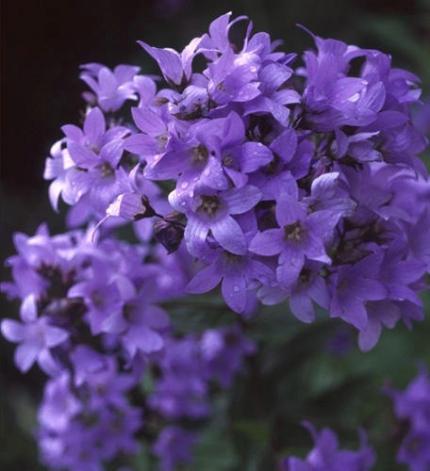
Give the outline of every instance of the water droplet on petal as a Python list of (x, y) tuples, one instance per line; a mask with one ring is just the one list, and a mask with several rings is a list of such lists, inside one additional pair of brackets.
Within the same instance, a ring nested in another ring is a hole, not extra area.
[(239, 286), (234, 286), (233, 289), (234, 292), (239, 292), (240, 289)]
[(184, 182), (181, 184), (181, 188), (183, 189), (186, 189), (188, 186), (188, 182)]

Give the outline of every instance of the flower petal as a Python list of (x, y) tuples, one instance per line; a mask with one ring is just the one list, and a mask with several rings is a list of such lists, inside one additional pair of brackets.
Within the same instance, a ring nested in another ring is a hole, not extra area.
[(18, 346), (15, 352), (15, 362), (18, 368), (24, 373), (28, 371), (34, 363), (40, 351), (40, 345), (34, 342), (25, 342)]
[(276, 255), (282, 252), (285, 246), (284, 241), (284, 234), (282, 229), (270, 229), (263, 232), (260, 232), (255, 235), (250, 244), (249, 250), (259, 255), (270, 256)]
[(309, 297), (301, 293), (293, 293), (290, 298), (289, 303), (290, 308), (292, 312), (297, 318), (303, 322), (307, 323), (311, 323), (315, 318), (315, 311), (312, 302)]
[(257, 142), (245, 142), (241, 147), (241, 170), (246, 173), (250, 173), (255, 171), (259, 168), (263, 166), (268, 164), (273, 159), (273, 155), (271, 150), (267, 147), (261, 143)]
[(148, 54), (156, 60), (165, 79), (177, 85), (181, 84), (183, 75), (182, 61), (179, 55), (175, 50), (168, 48), (161, 49), (159, 48), (153, 47), (142, 41), (138, 41), (138, 44), (145, 49)]
[(20, 312), (20, 316), (23, 321), (28, 322), (32, 322), (36, 320), (37, 316), (37, 307), (35, 297), (34, 295), (28, 295), (23, 301), (21, 305)]
[(240, 255), (246, 253), (247, 247), (245, 236), (238, 222), (231, 217), (228, 216), (212, 225), (211, 229), (213, 236), (224, 249), (232, 253)]
[(99, 108), (95, 107), (96, 108), (91, 109), (87, 115), (84, 122), (84, 132), (89, 142), (94, 145), (98, 143), (105, 131), (106, 127), (105, 119), (103, 114)]
[(23, 341), (25, 337), (25, 326), (17, 321), (10, 319), (5, 319), (0, 323), (0, 328), (3, 336), (8, 340), (15, 343)]
[(226, 191), (223, 195), (224, 200), (228, 203), (229, 209), (230, 214), (241, 214), (246, 212), (254, 207), (260, 200), (262, 195), (260, 190), (254, 186), (249, 185), (241, 188), (236, 188)]
[(184, 233), (184, 238), (188, 249), (191, 254), (197, 256), (204, 245), (209, 231), (209, 227), (197, 218), (191, 217), (187, 220), (187, 224)]
[(228, 306), (234, 311), (238, 313), (242, 313), (245, 310), (247, 298), (246, 285), (246, 278), (238, 273), (234, 276), (224, 277), (221, 287), (223, 297)]
[(188, 284), (186, 288), (187, 292), (197, 294), (208, 292), (217, 286), (221, 280), (222, 276), (220, 272), (216, 270), (216, 265), (212, 264), (204, 268), (198, 272)]

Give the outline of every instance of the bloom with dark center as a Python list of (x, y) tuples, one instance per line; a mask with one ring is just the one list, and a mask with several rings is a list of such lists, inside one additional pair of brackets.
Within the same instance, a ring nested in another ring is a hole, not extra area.
[(260, 199), (261, 195), (260, 191), (252, 186), (246, 186), (238, 189), (231, 189), (221, 193), (208, 189), (201, 189), (193, 192), (193, 196), (188, 198), (176, 190), (169, 195), (169, 200), (171, 204), (177, 211), (185, 213), (187, 220), (184, 234), (185, 242), (191, 254), (198, 253), (205, 244), (207, 236), (211, 233), (213, 237), (226, 251), (240, 255), (245, 253), (247, 248), (244, 232), (234, 216), (248, 211), (254, 207)]
[(257, 233), (250, 244), (249, 250), (259, 255), (268, 256), (278, 256), (277, 278), (281, 286), (290, 287), (297, 281), (306, 259), (327, 263), (331, 263), (325, 249), (325, 244), (331, 236), (333, 230), (341, 216), (340, 212), (324, 210), (308, 213), (306, 205), (298, 200), (297, 188), (291, 187), (291, 194), (281, 193), (276, 203), (276, 220), (280, 227)]

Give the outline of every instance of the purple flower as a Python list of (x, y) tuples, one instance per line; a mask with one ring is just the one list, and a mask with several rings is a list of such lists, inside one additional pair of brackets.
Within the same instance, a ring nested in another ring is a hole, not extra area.
[(164, 471), (174, 471), (177, 467), (178, 464), (186, 464), (190, 462), (192, 458), (192, 449), (197, 439), (195, 434), (180, 427), (174, 426), (169, 426), (164, 428), (163, 428), (152, 449), (155, 455), (159, 457), (161, 465), (161, 469)]
[(279, 303), (288, 297), (290, 310), (297, 318), (303, 322), (309, 323), (315, 320), (315, 312), (314, 303), (326, 309), (330, 306), (330, 296), (326, 280), (320, 276), (319, 270), (321, 269), (321, 263), (308, 262), (303, 268), (296, 282), (288, 288), (282, 288), (276, 285), (268, 284), (259, 289), (258, 295), (263, 304), (271, 305)]
[(86, 375), (85, 382), (73, 389), (68, 375), (64, 374), (47, 383), (42, 405), (39, 411), (39, 429), (38, 438), (43, 460), (49, 467), (58, 468), (93, 470), (103, 470), (105, 462), (112, 460), (123, 453), (128, 454), (136, 453), (138, 448), (135, 434), (142, 424), (140, 409), (130, 406), (125, 395), (136, 382), (136, 378), (119, 373), (114, 361), (104, 361), (105, 368), (94, 370)]
[(314, 212), (309, 214), (305, 205), (298, 200), (298, 190), (292, 186), (289, 194), (285, 191), (280, 194), (276, 202), (276, 222), (280, 227), (266, 230), (257, 234), (251, 242), (250, 251), (262, 256), (274, 256), (279, 255), (277, 273), (277, 278), (282, 287), (288, 287), (295, 283), (304, 265), (306, 259), (323, 262), (330, 263), (330, 259), (327, 254), (324, 245), (326, 241), (330, 236), (342, 213), (323, 210)]
[(157, 381), (156, 388), (149, 398), (150, 407), (170, 419), (188, 418), (197, 419), (206, 417), (209, 413), (210, 407), (208, 403), (208, 386), (205, 375), (205, 365), (202, 359), (200, 347), (198, 340), (190, 336), (181, 340), (166, 342), (166, 347), (159, 362), (159, 366), (161, 370), (161, 378)]
[(38, 420), (43, 426), (61, 433), (66, 430), (70, 422), (82, 409), (82, 405), (70, 389), (70, 376), (64, 372), (59, 376), (49, 381), (45, 387), (44, 400), (38, 411)]
[(201, 339), (201, 346), (203, 358), (206, 363), (207, 373), (210, 379), (218, 381), (222, 387), (227, 388), (231, 383), (234, 377), (243, 366), (243, 362), (245, 357), (255, 352), (255, 344), (250, 340), (243, 336), (239, 328), (234, 328), (216, 329), (209, 329), (205, 331)]
[(58, 370), (56, 363), (49, 350), (59, 345), (66, 341), (69, 335), (64, 329), (50, 325), (46, 317), (37, 317), (37, 308), (34, 296), (30, 295), (22, 303), (20, 315), (23, 323), (10, 319), (4, 319), (1, 324), (1, 330), (4, 337), (10, 341), (19, 344), (15, 352), (15, 362), (18, 368), (23, 372), (27, 372), (36, 361), (41, 368), (48, 374), (55, 374)]
[(300, 96), (298, 92), (291, 87), (286, 86), (294, 71), (284, 63), (270, 62), (266, 65), (263, 65), (259, 72), (260, 89), (262, 94), (245, 104), (246, 114), (271, 114), (282, 126), (288, 126), (288, 119), (290, 115), (290, 111), (286, 106), (300, 103)]
[(127, 128), (116, 126), (106, 130), (106, 123), (102, 112), (97, 108), (93, 108), (88, 113), (84, 122), (83, 130), (73, 125), (62, 126), (68, 153), (76, 166), (68, 169), (64, 184), (70, 189), (63, 189), (62, 194), (72, 192), (75, 202), (79, 201), (85, 194), (98, 211), (102, 211), (120, 192), (128, 190), (128, 182), (127, 175), (122, 168), (118, 168), (123, 152), (123, 138), (130, 132)]
[(306, 52), (304, 58), (306, 66), (305, 71), (307, 81), (304, 96), (304, 101), (308, 119), (312, 121), (313, 126), (320, 131), (329, 131), (343, 125), (362, 126), (372, 123), (383, 106), (385, 101), (386, 95), (384, 84), (372, 76), (360, 77), (347, 77), (350, 60), (366, 55), (367, 51), (346, 44), (332, 39), (323, 39), (314, 35), (315, 42), (318, 50), (318, 55), (310, 51)]
[(148, 54), (156, 60), (166, 81), (174, 85), (181, 85), (184, 81), (188, 81), (191, 77), (192, 71), (192, 62), (194, 58), (199, 52), (199, 46), (202, 38), (194, 38), (184, 49), (181, 54), (170, 48), (157, 48), (149, 45), (142, 41), (138, 41)]
[(97, 104), (104, 112), (113, 112), (118, 110), (126, 100), (137, 100), (135, 80), (140, 69), (139, 67), (127, 65), (118, 65), (112, 70), (102, 64), (94, 63), (89, 63), (81, 66), (82, 71), (80, 77), (91, 89), (92, 93), (88, 92), (84, 94), (84, 98), (92, 105)]
[(378, 301), (386, 298), (387, 292), (385, 287), (379, 279), (379, 272), (381, 264), (381, 257), (378, 253), (367, 257), (352, 266), (347, 266), (339, 267), (331, 279), (332, 296), (330, 307), (330, 312), (333, 317), (339, 317), (351, 324), (359, 330), (364, 330), (368, 322), (368, 317), (366, 306), (366, 301)]
[(252, 186), (246, 186), (238, 189), (232, 189), (219, 193), (211, 189), (199, 188), (188, 198), (184, 197), (176, 191), (172, 192), (169, 196), (170, 203), (177, 211), (186, 213), (187, 221), (184, 236), (187, 247), (191, 254), (198, 253), (205, 242), (210, 230), (213, 237), (225, 250), (238, 255), (246, 254), (247, 245), (244, 233), (239, 224), (233, 216), (245, 213), (254, 207), (260, 199), (261, 195), (259, 190)]
[(430, 465), (430, 455), (429, 451), (430, 435), (430, 377), (426, 370), (422, 369), (416, 378), (414, 378), (404, 391), (400, 391), (392, 390), (387, 393), (393, 398), (394, 411), (397, 418), (407, 423), (407, 433), (398, 452), (397, 458), (398, 462), (407, 464), (412, 471), (425, 471)]
[(271, 269), (263, 263), (252, 258), (252, 254), (237, 255), (222, 249), (215, 249), (209, 259), (210, 263), (199, 271), (190, 282), (187, 287), (187, 291), (191, 293), (204, 293), (211, 290), (221, 283), (221, 291), (224, 299), (228, 306), (236, 312), (241, 313), (247, 312), (247, 308), (253, 305), (256, 290), (261, 283), (266, 283), (273, 278)]
[(94, 265), (92, 279), (83, 281), (73, 286), (68, 293), (68, 297), (79, 297), (83, 299), (87, 308), (87, 314), (89, 325), (94, 336), (101, 332), (109, 330), (109, 323), (111, 319), (116, 317), (121, 311), (123, 304), (120, 289), (114, 280), (110, 279), (111, 275), (103, 263)]
[(294, 457), (286, 458), (283, 462), (283, 471), (290, 471), (367, 471), (373, 468), (375, 457), (373, 450), (368, 446), (365, 433), (361, 431), (360, 438), (361, 445), (359, 451), (340, 450), (337, 438), (334, 432), (330, 429), (326, 428), (319, 432), (309, 423), (305, 423), (306, 428), (310, 431), (314, 440), (314, 449), (307, 455), (306, 459), (301, 459)]

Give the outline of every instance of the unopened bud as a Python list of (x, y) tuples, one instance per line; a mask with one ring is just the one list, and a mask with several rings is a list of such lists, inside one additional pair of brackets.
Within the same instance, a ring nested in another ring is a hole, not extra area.
[(182, 222), (184, 216), (179, 213), (174, 212), (159, 220), (154, 223), (154, 236), (157, 241), (165, 247), (169, 254), (177, 250), (183, 238), (185, 226)]
[(136, 221), (148, 217), (152, 217), (156, 214), (154, 210), (151, 206), (147, 197), (137, 193), (123, 193), (118, 196), (111, 205), (107, 208), (106, 213), (109, 216), (118, 216), (128, 220), (132, 220)]

